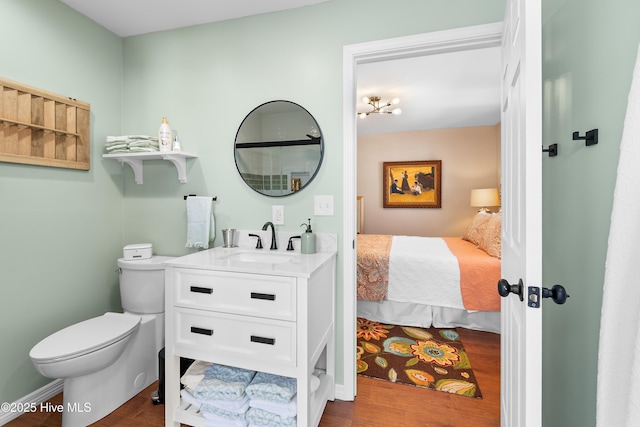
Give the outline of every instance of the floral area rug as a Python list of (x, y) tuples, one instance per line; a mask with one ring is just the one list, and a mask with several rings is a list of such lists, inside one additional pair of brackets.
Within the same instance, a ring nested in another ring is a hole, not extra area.
[(382, 324), (362, 318), (357, 318), (357, 371), (359, 375), (441, 391), (476, 398), (482, 397), (465, 350), (456, 329), (422, 328)]

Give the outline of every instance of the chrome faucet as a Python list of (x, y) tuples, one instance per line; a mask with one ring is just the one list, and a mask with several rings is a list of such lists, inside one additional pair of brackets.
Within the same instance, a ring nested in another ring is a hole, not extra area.
[(270, 225), (272, 233), (272, 237), (270, 249), (273, 250), (277, 250), (277, 244), (276, 239), (275, 228), (272, 222), (266, 222), (263, 226), (261, 230), (266, 231)]

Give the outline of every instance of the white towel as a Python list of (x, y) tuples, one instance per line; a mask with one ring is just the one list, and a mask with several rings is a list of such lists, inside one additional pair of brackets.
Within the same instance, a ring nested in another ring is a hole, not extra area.
[(312, 394), (316, 392), (321, 384), (321, 381), (319, 377), (314, 373), (315, 374), (310, 377), (310, 394)]
[(222, 407), (218, 405), (226, 406), (226, 403), (223, 401), (214, 401), (217, 403), (215, 405), (211, 405), (207, 403), (203, 402), (200, 408), (200, 413), (206, 418), (210, 416), (217, 417), (221, 417), (225, 419), (232, 420), (245, 420), (245, 415), (249, 408), (249, 400), (247, 397), (243, 406), (237, 408), (237, 410), (229, 410)]
[(605, 271), (599, 347), (596, 418), (597, 426), (614, 426), (619, 427), (637, 425), (640, 418), (640, 287), (638, 283), (638, 261), (640, 257), (640, 183), (640, 89), (640, 48), (630, 90), (621, 144), (611, 219), (611, 223)]
[(212, 208), (212, 201), (211, 197), (188, 196), (187, 199), (187, 242), (185, 246), (188, 247), (208, 249), (210, 243), (215, 239), (215, 221)]
[(181, 383), (189, 390), (194, 390), (196, 387), (204, 377), (204, 373), (207, 368), (212, 365), (212, 363), (201, 361), (194, 361), (189, 367), (186, 371), (181, 378)]
[(180, 392), (181, 397), (184, 402), (188, 403), (198, 410), (199, 410), (202, 404), (201, 402), (190, 394), (186, 389), (182, 389)]
[(233, 413), (245, 413), (248, 409), (250, 400), (248, 396), (244, 395), (241, 399), (237, 400), (215, 400), (201, 399), (197, 400), (203, 405), (206, 405), (212, 407), (228, 412)]
[(213, 400), (199, 399), (194, 396), (185, 388), (180, 391), (181, 399), (187, 403), (200, 410), (205, 405), (217, 408), (223, 411), (234, 413), (245, 413), (248, 409), (250, 405), (250, 399), (245, 395), (242, 399), (233, 401), (227, 400)]
[(286, 418), (295, 417), (297, 414), (297, 394), (290, 402), (286, 403), (275, 402), (270, 400), (262, 399), (253, 399), (253, 398), (249, 400), (249, 407), (261, 409), (278, 415), (281, 417)]

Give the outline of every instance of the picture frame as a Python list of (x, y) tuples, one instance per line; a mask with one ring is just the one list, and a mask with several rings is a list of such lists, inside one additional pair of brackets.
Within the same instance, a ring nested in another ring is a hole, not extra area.
[(415, 161), (383, 162), (383, 208), (441, 208), (441, 190), (442, 160), (426, 160), (424, 161)]

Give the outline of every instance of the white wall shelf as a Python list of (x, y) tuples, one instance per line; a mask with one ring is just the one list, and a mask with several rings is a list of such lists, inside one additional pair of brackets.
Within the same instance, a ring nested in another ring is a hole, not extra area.
[(134, 173), (135, 182), (138, 184), (143, 184), (143, 161), (148, 160), (166, 160), (173, 163), (177, 170), (179, 183), (187, 183), (186, 172), (186, 159), (191, 158), (196, 158), (197, 156), (188, 152), (176, 151), (168, 152), (119, 153), (109, 154), (103, 154), (103, 158), (115, 159), (130, 166)]

